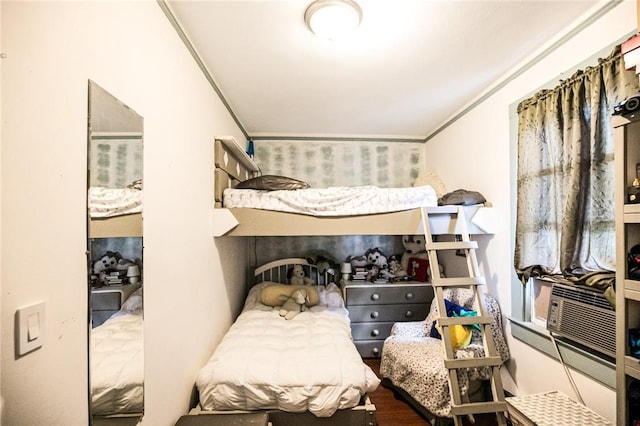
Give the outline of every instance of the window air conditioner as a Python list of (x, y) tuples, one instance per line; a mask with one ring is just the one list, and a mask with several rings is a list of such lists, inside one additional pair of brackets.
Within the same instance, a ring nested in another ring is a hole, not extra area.
[(553, 283), (547, 319), (547, 329), (555, 334), (588, 347), (611, 357), (615, 357), (616, 345), (615, 331), (616, 327), (616, 318), (615, 311), (601, 291), (582, 286), (573, 286)]

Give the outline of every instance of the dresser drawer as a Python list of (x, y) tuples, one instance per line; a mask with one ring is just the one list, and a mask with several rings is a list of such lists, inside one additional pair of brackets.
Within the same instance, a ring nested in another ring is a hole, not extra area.
[(102, 310), (113, 311), (117, 311), (120, 309), (122, 302), (122, 293), (117, 291), (112, 292), (96, 292), (91, 295), (91, 304), (92, 310), (100, 311)]
[(351, 329), (353, 340), (383, 340), (390, 335), (390, 332), (394, 322), (367, 322), (365, 323), (351, 323)]
[(371, 286), (364, 286), (360, 287), (356, 286), (350, 287), (346, 289), (346, 301), (347, 305), (390, 304), (413, 303), (428, 303), (433, 297), (433, 288), (429, 285), (400, 285), (396, 287), (390, 286), (381, 287)]
[(429, 308), (429, 304), (425, 303), (421, 304), (382, 305), (353, 305), (348, 307), (349, 316), (352, 323), (363, 322), (385, 322), (408, 321), (419, 321), (425, 319), (428, 313)]
[(362, 358), (376, 358), (381, 356), (384, 340), (369, 340), (365, 341), (355, 341), (354, 343), (359, 353)]

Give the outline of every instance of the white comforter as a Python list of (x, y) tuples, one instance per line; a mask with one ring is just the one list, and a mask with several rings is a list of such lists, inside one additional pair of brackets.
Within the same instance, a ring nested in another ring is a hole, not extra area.
[(363, 394), (374, 391), (381, 381), (361, 359), (351, 339), (349, 320), (343, 307), (316, 306), (312, 310), (301, 313), (291, 320), (284, 320), (274, 309), (258, 304), (247, 307), (232, 326), (208, 362), (200, 371), (196, 382), (202, 410), (242, 410), (275, 409), (292, 412), (302, 412), (307, 410), (320, 417), (331, 416), (336, 410), (357, 406)]
[(91, 365), (90, 378), (92, 390), (92, 414), (97, 415), (124, 414), (139, 413), (143, 412), (143, 338), (142, 334), (143, 324), (142, 315), (127, 313), (112, 317), (101, 325), (93, 329), (91, 333)]
[(437, 205), (437, 195), (432, 186), (423, 186), (403, 188), (381, 188), (373, 186), (354, 187), (311, 188), (307, 189), (267, 191), (263, 190), (229, 189), (224, 190), (224, 207), (229, 208), (252, 208), (304, 214), (316, 216), (344, 216), (374, 214), (406, 210)]

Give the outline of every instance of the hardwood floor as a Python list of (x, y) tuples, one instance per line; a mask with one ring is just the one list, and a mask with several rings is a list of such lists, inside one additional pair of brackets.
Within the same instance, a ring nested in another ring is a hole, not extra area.
[[(376, 407), (376, 415), (378, 426), (430, 426), (429, 422), (418, 414), (408, 403), (401, 399), (396, 398), (393, 391), (381, 385), (377, 390), (369, 395), (370, 399)], [(493, 426), (497, 424), (495, 415), (476, 415), (476, 420), (473, 426)], [(379, 378), (380, 359), (364, 359), (365, 363), (370, 366)], [(466, 419), (464, 425), (472, 425)]]

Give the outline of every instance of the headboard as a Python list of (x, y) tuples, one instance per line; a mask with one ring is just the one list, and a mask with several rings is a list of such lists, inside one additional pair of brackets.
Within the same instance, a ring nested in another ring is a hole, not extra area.
[(255, 279), (255, 285), (265, 281), (269, 281), (288, 284), (288, 275), (289, 269), (296, 265), (302, 265), (305, 272), (305, 276), (311, 278), (314, 285), (326, 285), (335, 282), (332, 271), (328, 271), (320, 272), (317, 266), (309, 263), (305, 258), (287, 258), (273, 261), (256, 268), (254, 273)]
[(225, 189), (234, 187), (240, 182), (260, 175), (260, 170), (256, 163), (249, 157), (241, 146), (230, 136), (221, 136), (215, 138), (214, 147), (214, 161), (215, 165), (214, 178), (214, 193), (215, 207), (219, 208), (223, 207), (223, 193)]

